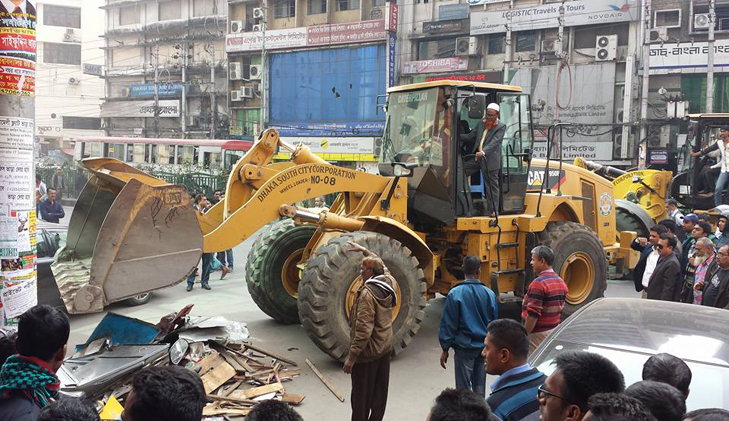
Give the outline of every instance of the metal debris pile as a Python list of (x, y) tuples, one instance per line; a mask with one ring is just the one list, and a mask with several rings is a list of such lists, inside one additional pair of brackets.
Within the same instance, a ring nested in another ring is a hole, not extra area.
[(58, 374), (62, 384), (61, 393), (94, 401), (102, 415), (102, 420), (120, 419), (123, 401), (131, 390), (131, 382), (135, 374), (145, 367), (177, 364), (199, 374), (209, 401), (203, 412), (203, 420), (239, 419), (244, 417), (257, 402), (268, 399), (279, 399), (291, 405), (300, 405), (306, 396), (287, 393), (283, 385), (300, 375), (296, 362), (256, 346), (248, 340), (249, 335), (245, 324), (228, 320), (222, 317), (198, 317), (189, 315), (192, 304), (177, 312), (164, 316), (157, 325), (109, 312), (101, 321), (85, 344), (78, 347), (75, 354), (65, 361)]

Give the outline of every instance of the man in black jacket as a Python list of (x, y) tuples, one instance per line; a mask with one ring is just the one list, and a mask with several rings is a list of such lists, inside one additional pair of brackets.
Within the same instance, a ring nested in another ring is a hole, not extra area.
[(642, 237), (638, 238), (631, 244), (631, 248), (641, 252), (641, 256), (633, 271), (633, 278), (636, 291), (640, 292), (644, 291), (648, 284), (648, 281), (654, 270), (659, 256), (656, 248), (661, 234), (667, 233), (667, 228), (662, 225), (656, 225), (650, 229), (648, 239)]
[(647, 298), (669, 301), (679, 301), (681, 289), (680, 264), (677, 257), (674, 252), (677, 243), (677, 239), (674, 235), (665, 233), (661, 235), (657, 247), (660, 257), (657, 265), (649, 281), (647, 289)]
[(468, 158), (464, 160), (464, 171), (467, 176), (475, 174), (483, 167), (484, 173), (485, 194), (489, 208), (496, 207), (488, 210), (492, 214), (498, 211), (500, 198), (499, 191), (499, 175), (502, 159), (501, 148), (506, 129), (506, 125), (499, 121), (499, 112), (500, 108), (498, 104), (492, 103), (487, 106), (485, 116), (472, 131), (460, 137), (462, 151), (469, 156), (474, 154), (474, 159)]

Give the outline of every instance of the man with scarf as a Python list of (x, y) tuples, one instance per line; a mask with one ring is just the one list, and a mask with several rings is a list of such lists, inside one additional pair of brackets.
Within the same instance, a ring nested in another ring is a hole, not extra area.
[(350, 251), (363, 253), (365, 258), (361, 261), (360, 270), (361, 278), (364, 282), (357, 292), (357, 296), (351, 311), (350, 321), (351, 339), (348, 356), (343, 368), (344, 372), (352, 376), (351, 404), (352, 408), (352, 421), (379, 421), (383, 419), (387, 403), (391, 354), (393, 346), (392, 312), (397, 303), (396, 290), (396, 282), (389, 272), (381, 259), (361, 245), (349, 241)]
[(56, 373), (63, 363), (70, 331), (69, 319), (62, 311), (48, 305), (37, 305), (20, 316), (16, 344), (18, 354), (13, 355), (7, 359), (0, 371), (0, 421), (35, 421), (43, 408), (53, 402), (57, 396), (60, 384)]

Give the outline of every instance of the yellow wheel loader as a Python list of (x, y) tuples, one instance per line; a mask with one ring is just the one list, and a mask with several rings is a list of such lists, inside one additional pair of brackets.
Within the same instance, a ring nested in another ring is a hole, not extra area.
[[(530, 266), (530, 250), (539, 243), (553, 247), (556, 257), (554, 268), (568, 284), (567, 314), (603, 295), (607, 283), (607, 255), (629, 255), (631, 236), (620, 236), (624, 241), (617, 243), (614, 190), (610, 181), (588, 170), (556, 160), (531, 160), (532, 130), (529, 98), (516, 86), (452, 81), (438, 81), (395, 87), (388, 90), (386, 130), (379, 146), (381, 158), (378, 175), (330, 165), (303, 146), (288, 146), (272, 128), (263, 132), (254, 146), (236, 165), (229, 176), (225, 199), (193, 223), (190, 199), (171, 200), (177, 188), (146, 177), (122, 163), (107, 159), (83, 161), (95, 176), (90, 181), (82, 199), (72, 218), (69, 236), (81, 238), (56, 257), (55, 269), (69, 274), (58, 281), (70, 312), (89, 311), (117, 299), (182, 281), (202, 253), (228, 250), (256, 233), (260, 233), (248, 257), (246, 275), (247, 289), (261, 310), (282, 323), (300, 323), (316, 345), (334, 359), (345, 359), (349, 343), (348, 316), (360, 283), (359, 256), (349, 251), (348, 240), (362, 245), (381, 257), (397, 281), (398, 306), (394, 313), (394, 352), (400, 352), (418, 331), (428, 298), (447, 293), (462, 280), (461, 263), (467, 254), (482, 258), (481, 280), (503, 300), (520, 300), (534, 275)], [(482, 216), (484, 204), (496, 202), (478, 174), (468, 177), (463, 170), (465, 160), (474, 160), (459, 139), (478, 124), (489, 102), (500, 104), (500, 121), (505, 125), (497, 216)], [(340, 193), (329, 211), (317, 213), (295, 208), (291, 203), (331, 193)], [(292, 152), (292, 162), (271, 163), (279, 148)]]

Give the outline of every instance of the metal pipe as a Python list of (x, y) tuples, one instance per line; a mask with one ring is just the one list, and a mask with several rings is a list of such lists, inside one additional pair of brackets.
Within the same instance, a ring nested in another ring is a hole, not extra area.
[(705, 113), (713, 113), (713, 101), (714, 79), (714, 65), (715, 53), (714, 49), (715, 39), (715, 25), (716, 21), (715, 0), (710, 0), (709, 14), (710, 18), (710, 24), (708, 34), (708, 50), (707, 73), (706, 108)]
[(642, 10), (643, 15), (641, 20), (642, 22), (640, 36), (642, 43), (642, 58), (643, 70), (642, 81), (641, 104), (641, 112), (640, 117), (641, 121), (640, 136), (638, 144), (638, 148), (641, 143), (646, 141), (647, 135), (648, 104), (649, 86), (650, 61), (649, 40), (649, 29), (651, 17), (651, 0), (645, 0), (644, 6)]
[(351, 231), (357, 231), (363, 229), (364, 221), (351, 218), (327, 211), (323, 211), (318, 214), (306, 210), (302, 210), (292, 205), (281, 205), (279, 208), (279, 215), (293, 219), (298, 223), (308, 223), (320, 225), (321, 229)]

